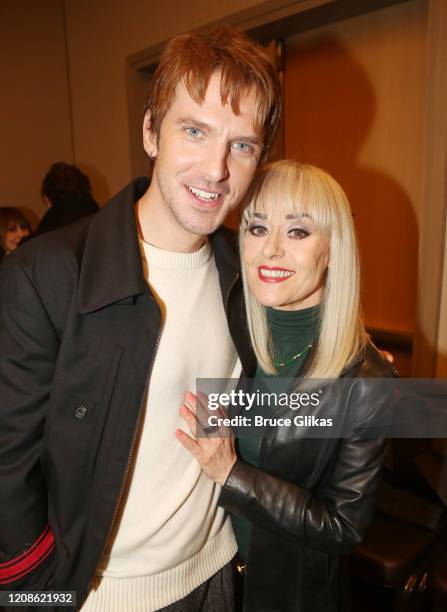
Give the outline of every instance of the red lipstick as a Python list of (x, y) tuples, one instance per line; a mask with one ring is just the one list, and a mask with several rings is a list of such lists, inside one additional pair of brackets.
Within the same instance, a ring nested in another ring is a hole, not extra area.
[(295, 274), (294, 270), (290, 270), (282, 267), (272, 267), (264, 265), (258, 267), (258, 275), (259, 279), (263, 282), (270, 283), (278, 283), (283, 282)]

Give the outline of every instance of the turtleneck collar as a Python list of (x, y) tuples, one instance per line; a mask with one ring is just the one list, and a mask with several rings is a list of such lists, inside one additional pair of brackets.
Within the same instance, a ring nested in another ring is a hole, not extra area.
[[(266, 308), (266, 312), (270, 329), (275, 346), (279, 348), (284, 344), (289, 345), (292, 343), (301, 343), (304, 345), (313, 341), (316, 335), (319, 321), (320, 305), (316, 305), (305, 309), (289, 311), (290, 310), (280, 310), (268, 307)], [(301, 347), (297, 346), (298, 350)]]

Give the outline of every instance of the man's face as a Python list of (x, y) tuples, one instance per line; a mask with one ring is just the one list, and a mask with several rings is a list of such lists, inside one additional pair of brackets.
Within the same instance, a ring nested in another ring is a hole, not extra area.
[(241, 101), (239, 115), (234, 114), (229, 104), (222, 105), (220, 94), (220, 74), (215, 73), (211, 80), (202, 104), (196, 103), (189, 95), (182, 83), (178, 85), (173, 103), (161, 123), (159, 140), (150, 130), (145, 130), (145, 150), (153, 156), (157, 155), (151, 187), (158, 203), (168, 209), (174, 224), (193, 235), (206, 235), (212, 233), (224, 220), (227, 215), (242, 199), (252, 179), (262, 151), (262, 142), (254, 127), (256, 107), (254, 91), (250, 91)]

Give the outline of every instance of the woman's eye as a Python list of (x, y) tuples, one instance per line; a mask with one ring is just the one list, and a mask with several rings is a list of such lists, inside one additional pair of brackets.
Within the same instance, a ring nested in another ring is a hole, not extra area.
[(198, 128), (194, 127), (187, 127), (185, 131), (189, 136), (196, 137), (200, 135), (201, 133), (201, 132)]
[(261, 225), (253, 225), (248, 228), (248, 231), (254, 236), (263, 236), (267, 235), (267, 228)]
[(309, 232), (304, 229), (300, 228), (293, 228), (288, 231), (288, 236), (294, 239), (302, 239), (308, 236)]

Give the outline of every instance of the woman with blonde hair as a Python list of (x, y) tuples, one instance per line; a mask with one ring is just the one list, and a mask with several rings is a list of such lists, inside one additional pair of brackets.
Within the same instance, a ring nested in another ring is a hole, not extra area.
[[(241, 559), (237, 566), (243, 577), (243, 609), (247, 612), (344, 612), (350, 608), (342, 557), (359, 543), (374, 514), (376, 493), (385, 451), (385, 441), (382, 437), (368, 438), (364, 431), (390, 399), (385, 384), (371, 384), (369, 379), (394, 377), (395, 372), (368, 340), (361, 318), (359, 261), (351, 210), (342, 188), (324, 170), (284, 159), (261, 168), (248, 193), (240, 231), (241, 262), (248, 324), (258, 366), (253, 388), (264, 389), (274, 382), (293, 382), (289, 389), (312, 389), (322, 394), (315, 403), (300, 406), (298, 411), (289, 405), (274, 412), (262, 405), (254, 406), (249, 416), (263, 416), (264, 427), (254, 427), (244, 436), (240, 429), (237, 446), (234, 437), (212, 434), (194, 439), (178, 432), (178, 439), (196, 456), (207, 476), (222, 486), (219, 503), (232, 514)], [(360, 427), (330, 435), (328, 415), (340, 421), (355, 414)], [(197, 407), (190, 394), (181, 411), (191, 431), (196, 431)], [(333, 381), (343, 382), (342, 392), (332, 391)]]

